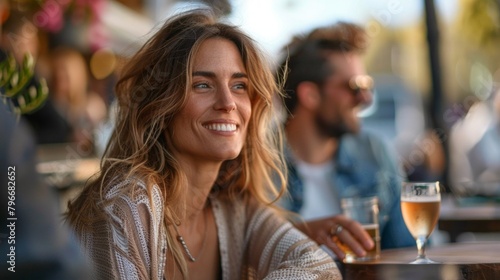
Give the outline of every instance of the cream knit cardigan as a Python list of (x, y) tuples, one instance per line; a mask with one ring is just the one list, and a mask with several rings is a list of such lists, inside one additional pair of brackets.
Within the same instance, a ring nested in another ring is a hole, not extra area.
[[(257, 203), (245, 204), (243, 199), (222, 199), (213, 194), (210, 199), (217, 226), (223, 280), (241, 279), (341, 279), (341, 275), (332, 259), (312, 241), (269, 207), (264, 206)], [(95, 279), (164, 279), (167, 246), (166, 237), (166, 227), (162, 219), (163, 201), (160, 190), (157, 186), (153, 186), (150, 201), (145, 184), (124, 181), (116, 185), (109, 187), (105, 193), (105, 200), (114, 199), (113, 203), (103, 208), (109, 221), (96, 224), (91, 231), (85, 231), (77, 225), (76, 230), (84, 250), (96, 271)]]

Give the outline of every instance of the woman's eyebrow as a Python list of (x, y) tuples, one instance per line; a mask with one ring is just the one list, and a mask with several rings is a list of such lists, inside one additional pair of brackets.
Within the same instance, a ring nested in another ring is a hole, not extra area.
[[(216, 74), (214, 72), (206, 71), (196, 71), (192, 73), (192, 76), (199, 76), (212, 78), (216, 77)], [(232, 74), (232, 78), (248, 78), (248, 75), (245, 73), (239, 72), (237, 72)]]
[(213, 78), (216, 77), (215, 73), (207, 71), (197, 71), (193, 72), (192, 76), (200, 76)]
[(239, 72), (237, 72), (233, 74), (232, 77), (235, 78), (248, 78), (248, 75), (245, 73)]

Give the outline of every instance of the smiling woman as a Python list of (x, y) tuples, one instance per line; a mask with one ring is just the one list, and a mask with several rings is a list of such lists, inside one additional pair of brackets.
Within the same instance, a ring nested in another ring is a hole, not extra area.
[[(275, 83), (271, 71), (252, 40), (236, 28), (219, 22), (207, 11), (193, 11), (173, 17), (156, 33), (128, 63), (117, 86), (119, 106), (115, 129), (105, 152), (101, 165), (101, 172), (87, 184), (79, 197), (69, 205), (68, 220), (80, 238), (82, 246), (95, 267), (99, 279), (341, 279), (334, 262), (312, 241), (290, 224), (272, 204), (286, 191), (280, 147), (280, 135), (272, 125), (274, 95), (280, 92)], [(281, 187), (272, 182), (275, 177), (281, 178)]]
[(175, 149), (179, 152), (175, 158), (185, 158), (180, 162), (185, 162), (192, 168), (200, 164), (206, 164), (201, 159), (218, 162), (238, 157), (246, 138), (248, 124), (251, 113), (251, 102), (248, 93), (248, 79), (244, 65), (236, 45), (229, 40), (215, 37), (203, 42), (194, 57), (193, 63), (192, 86), (189, 90), (187, 104), (174, 121), (172, 130), (176, 133), (172, 139)]

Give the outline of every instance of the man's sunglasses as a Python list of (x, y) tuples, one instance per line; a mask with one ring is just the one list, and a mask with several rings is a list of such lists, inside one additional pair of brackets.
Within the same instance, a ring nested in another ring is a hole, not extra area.
[(372, 91), (372, 90), (374, 86), (374, 82), (371, 76), (367, 75), (356, 75), (358, 76), (353, 76), (349, 81), (349, 88), (357, 95), (361, 93), (361, 91)]

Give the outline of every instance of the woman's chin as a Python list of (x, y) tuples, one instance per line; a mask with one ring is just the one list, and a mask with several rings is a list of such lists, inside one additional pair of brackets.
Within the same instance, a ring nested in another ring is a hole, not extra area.
[(241, 150), (233, 150), (231, 151), (227, 151), (222, 154), (221, 153), (220, 159), (223, 161), (232, 160), (238, 157), (241, 152)]

